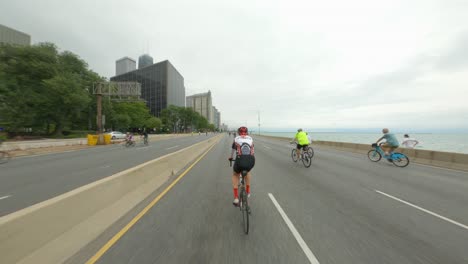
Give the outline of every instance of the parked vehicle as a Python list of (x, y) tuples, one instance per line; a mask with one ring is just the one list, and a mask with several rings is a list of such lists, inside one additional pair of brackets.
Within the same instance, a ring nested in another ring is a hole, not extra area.
[(119, 131), (111, 131), (113, 132), (109, 132), (105, 134), (109, 134), (111, 135), (111, 139), (124, 139), (126, 138), (126, 134), (123, 133)]

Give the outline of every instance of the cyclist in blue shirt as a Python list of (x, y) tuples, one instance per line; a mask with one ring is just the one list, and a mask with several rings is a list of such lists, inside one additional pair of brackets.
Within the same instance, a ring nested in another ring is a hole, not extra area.
[(382, 131), (382, 132), (384, 135), (376, 141), (377, 144), (384, 139), (386, 140), (385, 142), (381, 144), (381, 147), (387, 157), (394, 150), (399, 147), (399, 143), (396, 137), (393, 133), (389, 133), (389, 129), (388, 128), (384, 128)]

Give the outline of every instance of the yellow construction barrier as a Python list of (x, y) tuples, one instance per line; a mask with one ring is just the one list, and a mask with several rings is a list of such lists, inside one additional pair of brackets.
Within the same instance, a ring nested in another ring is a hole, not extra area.
[(105, 134), (104, 137), (104, 141), (106, 145), (109, 144), (111, 144), (111, 135), (109, 134)]
[(98, 135), (92, 135), (88, 134), (87, 137), (88, 145), (91, 146), (95, 146), (97, 143), (98, 139)]
[[(98, 135), (94, 135), (88, 134), (87, 137), (88, 144), (89, 146), (93, 146), (97, 145), (98, 141)], [(103, 135), (104, 139), (104, 144), (111, 144), (111, 135), (109, 134), (105, 134)]]

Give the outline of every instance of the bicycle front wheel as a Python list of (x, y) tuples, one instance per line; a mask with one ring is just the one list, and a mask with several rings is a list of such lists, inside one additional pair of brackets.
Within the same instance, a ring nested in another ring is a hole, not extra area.
[(314, 151), (312, 147), (309, 146), (307, 151), (309, 154), (310, 159), (312, 159), (314, 155)]
[(409, 158), (405, 155), (401, 153), (395, 153), (391, 156), (392, 158), (392, 163), (395, 165), (399, 167), (405, 167), (409, 165)]
[(247, 195), (244, 188), (243, 190), (242, 188), (240, 198), (241, 198), (240, 205), (241, 205), (241, 209), (243, 220), (243, 227), (245, 234), (248, 234), (249, 230), (249, 215), (248, 200)]
[(293, 149), (291, 153), (292, 160), (295, 162), (297, 162), (298, 158), (297, 156), (296, 149)]
[(378, 162), (381, 158), (382, 157), (380, 153), (375, 150), (370, 150), (368, 153), (368, 157), (371, 161), (376, 162)]
[(308, 168), (312, 165), (311, 164), (312, 160), (311, 157), (310, 157), (308, 152), (304, 152), (303, 154), (302, 161), (305, 167)]

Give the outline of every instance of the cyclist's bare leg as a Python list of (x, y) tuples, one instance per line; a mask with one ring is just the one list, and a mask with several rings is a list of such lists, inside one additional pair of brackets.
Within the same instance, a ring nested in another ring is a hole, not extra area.
[[(232, 185), (233, 189), (237, 189), (238, 188), (239, 180), (239, 174), (238, 174), (235, 172), (233, 172), (232, 177)], [(236, 196), (235, 198), (237, 198)]]
[(386, 144), (382, 144), (381, 147), (385, 154), (386, 155), (388, 156), (389, 155), (389, 151), (390, 147)]
[(246, 186), (249, 186), (248, 191), (249, 194), (250, 192), (250, 181), (251, 175), (250, 171), (249, 171), (246, 176), (245, 181), (246, 182)]

